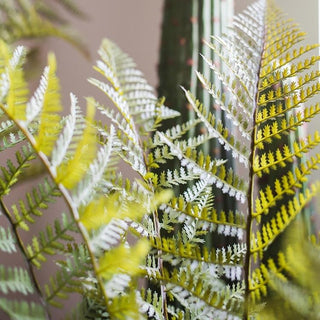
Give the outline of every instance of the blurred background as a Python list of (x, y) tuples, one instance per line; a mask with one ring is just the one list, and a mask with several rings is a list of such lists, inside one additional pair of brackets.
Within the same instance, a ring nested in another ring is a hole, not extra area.
[[(114, 41), (137, 62), (138, 68), (142, 70), (150, 84), (157, 86), (157, 66), (160, 42), (160, 31), (162, 15), (163, 0), (82, 0), (78, 0), (79, 8), (88, 15), (86, 19), (78, 19), (69, 15), (67, 19), (72, 21), (72, 25), (80, 34), (90, 52), (90, 59), (86, 58), (74, 48), (61, 40), (54, 39), (46, 40), (45, 49), (43, 53), (43, 65), (45, 65), (46, 53), (51, 50), (56, 53), (58, 60), (58, 72), (61, 79), (65, 102), (69, 104), (68, 100), (69, 92), (75, 93), (81, 102), (84, 96), (96, 95), (97, 90), (87, 83), (87, 78), (95, 74), (92, 68), (98, 56), (97, 51), (103, 38), (107, 37)], [(308, 33), (308, 43), (319, 43), (319, 5), (318, 0), (275, 0), (278, 6), (282, 8), (288, 15), (301, 25), (302, 30)], [(235, 0), (235, 9), (236, 13), (242, 10), (253, 1), (249, 0)]]

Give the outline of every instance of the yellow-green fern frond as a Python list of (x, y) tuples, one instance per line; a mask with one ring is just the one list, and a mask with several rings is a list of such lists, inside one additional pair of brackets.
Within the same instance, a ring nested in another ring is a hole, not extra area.
[[(88, 52), (76, 32), (67, 27), (67, 22), (55, 13), (56, 8), (46, 1), (32, 0), (10, 0), (0, 4), (0, 11), (2, 19), (0, 25), (0, 37), (9, 44), (23, 39), (38, 38), (51, 36), (61, 38), (67, 41), (79, 49), (87, 56)], [(58, 3), (63, 4), (65, 8), (69, 11), (79, 15), (81, 12), (77, 6), (71, 0), (59, 0)]]
[(320, 305), (319, 275), (318, 270), (320, 265), (319, 252), (319, 244), (309, 239), (305, 239), (301, 233), (301, 226), (298, 222), (285, 239), (283, 245), (289, 247), (286, 252), (284, 268), (289, 277), (278, 277), (274, 270), (270, 271), (269, 278), (270, 286), (273, 292), (272, 296), (267, 299), (268, 304), (266, 308), (261, 312), (261, 320), (273, 320), (277, 319), (284, 320), (290, 318), (297, 318), (315, 320), (319, 319)]
[(304, 108), (304, 111), (299, 112), (295, 115), (291, 115), (288, 119), (283, 119), (280, 121), (275, 120), (271, 121), (258, 130), (256, 140), (255, 138), (255, 143), (259, 149), (264, 149), (264, 143), (272, 143), (276, 139), (280, 139), (283, 134), (290, 134), (290, 130), (296, 130), (301, 126), (308, 122), (320, 112), (320, 107), (318, 103), (316, 105)]
[(60, 86), (59, 81), (56, 75), (56, 60), (54, 55), (50, 54), (48, 57), (48, 66), (44, 74), (44, 81), (42, 83), (43, 96), (42, 99), (42, 108), (39, 121), (38, 133), (35, 137), (35, 141), (37, 150), (42, 152), (48, 156), (50, 155), (54, 145), (55, 141), (60, 130), (60, 117), (59, 113), (62, 109), (60, 93)]
[(125, 245), (121, 245), (104, 254), (99, 260), (98, 273), (99, 276), (106, 280), (110, 280), (115, 274), (126, 274), (132, 276), (136, 275), (140, 273), (140, 266), (141, 262), (145, 257), (149, 249), (148, 241), (141, 240), (131, 248), (129, 248)]
[(96, 146), (97, 139), (95, 134), (96, 132), (93, 126), (94, 117), (95, 113), (95, 104), (93, 98), (88, 98), (87, 101), (87, 117), (86, 115), (87, 124), (84, 130), (81, 138), (78, 143), (75, 151), (72, 158), (61, 164), (57, 169), (57, 174), (56, 181), (63, 184), (67, 189), (73, 189), (85, 175), (91, 162), (92, 162), (96, 155), (96, 151), (97, 145)]
[(26, 119), (26, 106), (28, 95), (28, 88), (24, 78), (24, 74), (22, 69), (22, 65), (26, 54), (26, 50), (21, 46), (17, 47), (13, 53), (9, 52), (12, 50), (3, 42), (1, 42), (1, 59), (6, 66), (3, 70), (1, 83), (2, 85), (1, 99), (5, 101), (2, 102), (5, 106), (6, 111), (10, 117), (17, 120), (22, 121)]

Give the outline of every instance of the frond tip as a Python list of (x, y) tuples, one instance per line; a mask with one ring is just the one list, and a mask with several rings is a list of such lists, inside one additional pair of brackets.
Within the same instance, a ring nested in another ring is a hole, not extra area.
[(67, 189), (73, 189), (79, 182), (83, 178), (87, 171), (89, 166), (95, 158), (97, 145), (96, 144), (97, 140), (95, 133), (96, 133), (93, 124), (95, 112), (95, 104), (93, 98), (87, 98), (87, 107), (86, 126), (71, 158), (61, 164), (57, 169), (57, 176), (56, 181), (63, 184)]
[(42, 152), (49, 157), (54, 146), (55, 141), (58, 133), (60, 129), (60, 117), (59, 113), (62, 109), (61, 101), (60, 96), (60, 88), (59, 81), (56, 75), (56, 59), (53, 54), (49, 54), (48, 59), (48, 65), (44, 72), (41, 84), (42, 88), (42, 103), (40, 117), (40, 123), (38, 129), (38, 133), (35, 137), (36, 145), (35, 143), (36, 149)]

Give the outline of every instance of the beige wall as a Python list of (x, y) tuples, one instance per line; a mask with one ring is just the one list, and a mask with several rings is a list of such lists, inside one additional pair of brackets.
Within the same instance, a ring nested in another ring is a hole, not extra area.
[(81, 54), (68, 44), (60, 40), (49, 40), (47, 44), (48, 50), (54, 50), (58, 59), (58, 71), (61, 78), (62, 86), (65, 96), (71, 91), (80, 97), (91, 95), (96, 95), (97, 90), (87, 83), (86, 79), (90, 76), (97, 75), (92, 70), (92, 66), (97, 58), (97, 51), (103, 37), (107, 37), (114, 41), (136, 61), (140, 69), (144, 72), (147, 79), (149, 79), (152, 85), (156, 85), (156, 65), (158, 58), (158, 52), (161, 18), (162, 4), (162, 0), (87, 0), (77, 0), (81, 9), (86, 12), (88, 16), (87, 20), (72, 19), (74, 27), (81, 35), (90, 50), (91, 56), (89, 61), (84, 58)]
[[(47, 40), (47, 48), (55, 51), (58, 58), (59, 73), (61, 77), (63, 91), (65, 96), (71, 91), (80, 97), (91, 95), (96, 95), (97, 90), (87, 83), (86, 79), (95, 74), (92, 70), (92, 66), (97, 58), (96, 52), (103, 37), (107, 37), (117, 42), (120, 47), (132, 56), (151, 84), (157, 86), (157, 74), (156, 69), (157, 65), (163, 0), (78, 0), (79, 5), (88, 15), (88, 20), (81, 20), (72, 18), (73, 24), (86, 42), (91, 54), (90, 60), (86, 60), (81, 54), (72, 47), (60, 40)], [(277, 4), (301, 25), (302, 29), (310, 34), (309, 43), (318, 42), (318, 0), (276, 0)], [(240, 11), (253, 0), (235, 0), (236, 10)]]

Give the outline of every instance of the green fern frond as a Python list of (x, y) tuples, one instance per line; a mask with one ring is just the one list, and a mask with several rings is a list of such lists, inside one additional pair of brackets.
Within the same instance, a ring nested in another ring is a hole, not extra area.
[(169, 294), (177, 299), (182, 305), (191, 307), (191, 312), (202, 311), (208, 316), (217, 319), (224, 319), (229, 316), (234, 316), (241, 310), (241, 292), (243, 292), (243, 287), (241, 284), (231, 287), (219, 287), (219, 281), (212, 281), (217, 286), (211, 285), (211, 281), (206, 281), (204, 278), (208, 276), (199, 272), (195, 275), (196, 267), (193, 271), (189, 266), (185, 268), (174, 269), (171, 274), (166, 270), (164, 270), (163, 275), (157, 274), (156, 277), (166, 283), (166, 288)]
[(201, 210), (197, 204), (193, 204), (184, 200), (182, 196), (178, 198), (173, 198), (168, 204), (164, 204), (159, 207), (164, 211), (164, 213), (174, 217), (180, 223), (190, 220), (190, 218), (197, 220), (199, 224), (199, 228), (208, 229), (215, 229), (217, 225), (222, 226), (219, 227), (221, 232), (225, 231), (223, 226), (229, 227), (230, 234), (235, 234), (239, 233), (239, 238), (241, 238), (242, 231), (240, 229), (245, 229), (245, 222), (244, 215), (239, 211), (226, 213), (225, 211), (218, 212), (214, 209), (211, 210), (205, 207)]
[[(200, 119), (193, 119), (193, 120), (186, 121), (188, 122), (182, 124), (178, 124), (168, 129), (164, 132), (165, 135), (172, 140), (176, 140), (180, 139), (199, 124), (200, 123), (201, 123)], [(154, 147), (158, 145), (159, 143), (157, 134), (156, 136), (155, 134), (153, 138), (154, 140), (150, 145), (150, 146)]]
[(281, 135), (284, 134), (290, 133), (290, 130), (297, 130), (297, 128), (303, 125), (308, 122), (320, 112), (320, 107), (318, 103), (316, 105), (304, 108), (304, 110), (300, 112), (295, 115), (291, 115), (288, 119), (282, 119), (280, 123), (277, 121), (271, 121), (262, 128), (258, 130), (257, 135), (255, 142), (258, 148), (263, 149), (264, 147), (264, 143), (271, 143), (275, 139), (280, 139)]
[(1, 196), (5, 195), (9, 193), (12, 186), (18, 181), (18, 177), (27, 166), (29, 166), (29, 162), (35, 158), (35, 154), (30, 145), (26, 146), (23, 146), (20, 151), (15, 152), (17, 165), (16, 165), (10, 160), (7, 161), (7, 167), (0, 166), (0, 170), (1, 168), (0, 185), (1, 189), (0, 194)]
[(283, 145), (283, 150), (277, 149), (276, 152), (269, 151), (268, 153), (264, 153), (260, 156), (256, 156), (253, 166), (254, 171), (257, 175), (261, 177), (262, 172), (269, 174), (271, 168), (275, 170), (279, 167), (285, 167), (286, 163), (293, 161), (295, 157), (300, 158), (304, 152), (305, 154), (311, 149), (315, 148), (320, 142), (320, 137), (318, 132), (316, 131), (313, 138), (309, 135), (306, 142), (301, 140), (299, 145), (296, 141), (293, 144), (293, 152), (289, 149), (288, 145)]
[[(197, 266), (197, 263), (202, 264), (220, 265), (222, 270), (223, 266), (238, 267), (243, 265), (246, 249), (244, 244), (235, 244), (234, 246), (225, 248), (213, 249), (210, 252), (207, 247), (200, 248), (199, 246), (191, 243), (184, 243), (173, 238), (167, 238), (163, 237), (160, 239), (151, 238), (150, 240), (152, 247), (163, 252), (163, 258), (174, 265), (192, 263), (193, 266)], [(241, 272), (234, 278), (240, 279)], [(188, 262), (184, 259), (190, 260)]]
[(48, 208), (49, 203), (54, 201), (54, 198), (59, 197), (61, 194), (58, 189), (56, 185), (48, 180), (44, 180), (42, 184), (39, 184), (37, 188), (33, 188), (32, 193), (26, 192), (26, 201), (20, 200), (18, 202), (18, 207), (16, 204), (12, 205), (12, 212), (11, 214), (14, 218), (14, 223), (17, 228), (19, 227), (25, 230), (29, 230), (28, 224), (35, 222), (35, 217), (42, 216), (43, 210)]
[(92, 285), (89, 278), (87, 278), (87, 273), (90, 269), (90, 263), (88, 263), (87, 258), (81, 259), (81, 256), (73, 255), (73, 258), (68, 258), (64, 261), (60, 263), (61, 268), (57, 271), (55, 275), (50, 277), (49, 281), (47, 283), (44, 287), (45, 295), (46, 302), (53, 306), (58, 307), (62, 307), (63, 305), (61, 301), (67, 299), (72, 291), (84, 295), (85, 289), (85, 285)]
[[(217, 76), (219, 80), (220, 80), (224, 83), (229, 84), (228, 88), (232, 88), (228, 90), (241, 110), (243, 117), (246, 122), (250, 123), (250, 117), (252, 110), (252, 105), (253, 93), (248, 94), (248, 89), (243, 82), (239, 84), (236, 82), (240, 79), (235, 80), (228, 75), (218, 69), (213, 61), (203, 56), (204, 60)], [(219, 106), (226, 108), (225, 103), (222, 99), (223, 104), (218, 103)], [(202, 75), (198, 74), (200, 81), (203, 81), (201, 76)], [(220, 95), (219, 92), (214, 93), (218, 96)]]
[(70, 219), (67, 215), (63, 214), (61, 220), (55, 220), (54, 225), (54, 229), (48, 224), (45, 231), (41, 231), (37, 237), (33, 237), (32, 241), (32, 245), (28, 245), (26, 248), (27, 256), (28, 260), (37, 267), (40, 268), (42, 262), (46, 261), (45, 255), (52, 255), (65, 252), (65, 247), (68, 242), (74, 242), (74, 236), (71, 232), (77, 232), (74, 221)]
[(285, 259), (285, 269), (288, 274), (288, 278), (282, 277), (278, 277), (276, 272), (270, 272), (269, 278), (270, 286), (274, 293), (273, 297), (268, 300), (269, 305), (262, 314), (261, 319), (283, 319), (296, 316), (309, 319), (319, 319), (319, 292), (318, 281), (319, 277), (317, 272), (319, 264), (319, 245), (311, 239), (304, 239), (299, 231), (302, 225), (296, 224), (291, 230), (289, 235), (285, 240), (284, 245), (288, 246)]
[(112, 42), (110, 40), (104, 39), (99, 51), (102, 61), (98, 61), (95, 69), (107, 78), (115, 89), (122, 95), (127, 102), (130, 109), (130, 113), (134, 118), (137, 125), (142, 120), (142, 125), (145, 126), (145, 130), (150, 130), (150, 126), (149, 121), (153, 122), (155, 117), (159, 115), (161, 119), (171, 118), (179, 115), (179, 113), (166, 107), (162, 103), (157, 107), (158, 100), (154, 94), (154, 90), (145, 80), (141, 71), (137, 70), (135, 64), (131, 58), (123, 52)]
[(13, 268), (0, 265), (0, 291), (4, 294), (8, 294), (8, 292), (19, 293), (26, 295), (34, 293), (34, 288), (28, 273), (25, 269), (16, 267)]
[(0, 226), (0, 249), (2, 252), (11, 253), (15, 252), (17, 251), (16, 247), (16, 243), (14, 238), (9, 228), (7, 230), (4, 228)]
[(249, 288), (251, 297), (254, 302), (261, 301), (263, 297), (267, 296), (268, 288), (270, 282), (271, 274), (275, 275), (282, 279), (287, 279), (283, 274), (283, 272), (287, 266), (287, 260), (286, 256), (283, 252), (279, 252), (277, 261), (272, 260), (274, 259), (269, 259), (266, 265), (262, 264), (257, 268), (253, 272), (251, 277), (249, 280)]
[(291, 200), (288, 201), (287, 205), (283, 205), (277, 213), (275, 217), (271, 218), (266, 224), (261, 224), (261, 231), (252, 234), (251, 249), (252, 254), (253, 253), (259, 252), (262, 257), (262, 251), (270, 245), (280, 233), (284, 231), (285, 229), (302, 210), (318, 193), (320, 189), (320, 183), (314, 183), (307, 189), (303, 192), (301, 192), (295, 197)]
[(142, 290), (141, 295), (141, 299), (139, 302), (141, 306), (140, 307), (141, 310), (143, 314), (147, 314), (149, 318), (153, 317), (155, 319), (160, 320), (164, 319), (162, 307), (163, 303), (161, 296), (158, 295), (157, 292), (151, 292), (153, 291), (149, 289), (147, 290)]
[(115, 183), (113, 184), (109, 182), (114, 178), (119, 159), (118, 153), (120, 152), (119, 147), (118, 141), (115, 130), (111, 125), (109, 134), (104, 144), (97, 153), (96, 158), (90, 165), (87, 173), (83, 180), (79, 183), (73, 193), (73, 199), (76, 204), (80, 204), (85, 205), (95, 197), (97, 190), (104, 190), (106, 195), (108, 193), (110, 188), (114, 188), (119, 184)]
[(71, 107), (70, 114), (66, 116), (63, 120), (63, 128), (60, 133), (57, 139), (51, 155), (51, 165), (54, 171), (62, 163), (65, 158), (69, 158), (74, 155), (75, 149), (81, 138), (81, 133), (85, 126), (85, 120), (82, 115), (80, 107), (78, 105), (78, 101), (76, 96), (70, 93)]
[(16, 320), (24, 319), (29, 320), (42, 320), (44, 319), (46, 315), (44, 310), (42, 306), (33, 302), (27, 303), (29, 302), (14, 300), (9, 300), (4, 298), (0, 298), (0, 306), (3, 311), (9, 315), (11, 319)]
[(253, 218), (263, 214), (268, 214), (270, 208), (276, 205), (278, 201), (282, 200), (285, 195), (294, 195), (295, 193), (294, 188), (302, 188), (302, 184), (307, 180), (307, 175), (310, 175), (312, 171), (317, 169), (320, 162), (320, 156), (316, 155), (315, 157), (311, 157), (305, 164), (301, 163), (299, 167), (296, 167), (294, 173), (290, 171), (286, 174), (282, 176), (275, 180), (273, 189), (268, 185), (265, 190), (259, 190), (259, 196), (255, 200), (255, 211), (253, 214)]

